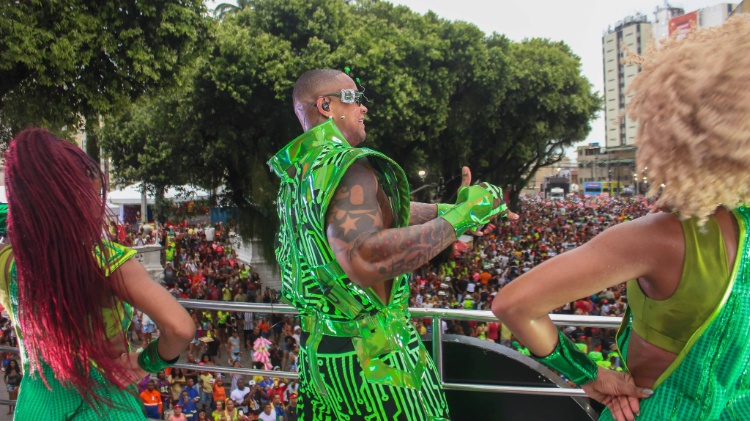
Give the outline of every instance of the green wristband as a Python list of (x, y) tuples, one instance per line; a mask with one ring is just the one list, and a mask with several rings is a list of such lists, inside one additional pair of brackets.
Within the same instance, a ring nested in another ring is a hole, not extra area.
[(442, 216), (453, 208), (455, 205), (439, 203), (437, 205), (437, 217), (441, 217)]
[(550, 355), (542, 358), (532, 357), (536, 360), (557, 371), (578, 385), (583, 385), (589, 383), (597, 378), (598, 370), (598, 365), (584, 353), (566, 336), (558, 328), (558, 344)]
[(157, 373), (162, 370), (175, 364), (179, 360), (179, 356), (171, 361), (164, 361), (158, 353), (158, 346), (159, 338), (151, 342), (138, 356), (138, 365), (145, 371), (152, 373)]

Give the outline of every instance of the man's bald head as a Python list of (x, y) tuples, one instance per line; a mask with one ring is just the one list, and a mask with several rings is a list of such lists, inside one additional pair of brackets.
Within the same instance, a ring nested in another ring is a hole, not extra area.
[(329, 93), (332, 88), (338, 85), (337, 78), (344, 73), (338, 70), (332, 69), (314, 69), (306, 72), (300, 76), (295, 84), (293, 92), (293, 99), (295, 112), (300, 122), (305, 130), (310, 129), (305, 122), (311, 119), (307, 117), (309, 113), (316, 113), (315, 108), (310, 105), (315, 103), (319, 96)]

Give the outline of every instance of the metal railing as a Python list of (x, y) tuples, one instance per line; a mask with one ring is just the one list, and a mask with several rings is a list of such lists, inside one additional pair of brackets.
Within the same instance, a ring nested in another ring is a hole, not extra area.
[[(441, 382), (443, 378), (442, 323), (443, 319), (488, 322), (498, 320), (490, 311), (432, 308), (410, 308), (411, 316), (415, 318), (432, 318), (432, 338), (433, 356)], [(477, 392), (507, 393), (556, 396), (582, 397), (586, 396), (582, 389), (570, 388), (514, 386), (450, 383), (443, 382), (444, 390), (453, 390)], [(199, 300), (177, 300), (186, 308), (202, 310), (283, 314), (299, 314), (295, 308), (282, 304), (248, 303)], [(618, 328), (621, 322), (621, 317), (587, 316), (564, 315), (550, 314), (553, 324), (560, 326), (580, 326), (606, 328)], [(285, 378), (298, 378), (297, 372), (274, 371), (216, 366), (212, 366), (211, 371), (232, 374), (270, 376)], [(196, 364), (178, 363), (175, 367), (184, 369), (205, 370), (204, 366)], [(0, 352), (20, 352), (16, 347), (0, 346)], [(0, 399), (0, 405), (13, 405), (16, 401)]]
[[(489, 322), (498, 320), (493, 313), (488, 311), (457, 309), (427, 308), (410, 308), (411, 316), (415, 318), (432, 318), (432, 337), (433, 357), (441, 382), (444, 377), (442, 343), (443, 334), (441, 328), (443, 319)], [(582, 397), (586, 396), (582, 389), (569, 388), (487, 385), (443, 382), (443, 389), (448, 390), (454, 390), (478, 392), (509, 393), (554, 396), (563, 396)], [(191, 300), (177, 300), (187, 308), (206, 310), (215, 310), (235, 312), (250, 312), (288, 314), (299, 314), (295, 308), (284, 304), (270, 304)], [(621, 317), (588, 316), (564, 315), (552, 314), (550, 316), (554, 324), (560, 326), (580, 326), (606, 328), (618, 328), (621, 322)], [(291, 378), (298, 378), (297, 373), (275, 371), (212, 367), (213, 371), (235, 374), (268, 375)], [(176, 367), (199, 370), (202, 366), (195, 364), (177, 364)]]

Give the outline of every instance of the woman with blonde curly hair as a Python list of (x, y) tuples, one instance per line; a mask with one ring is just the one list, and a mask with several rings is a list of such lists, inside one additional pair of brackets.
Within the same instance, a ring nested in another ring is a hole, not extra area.
[[(750, 15), (735, 16), (720, 27), (692, 32), (682, 40), (670, 39), (641, 59), (643, 70), (632, 83), (628, 115), (639, 122), (637, 162), (652, 182), (649, 192), (662, 212), (612, 227), (581, 247), (558, 256), (523, 275), (501, 291), (493, 302), (493, 311), (540, 361), (582, 386), (588, 395), (608, 406), (599, 420), (631, 420), (639, 413), (638, 420), (750, 420), (750, 240), (750, 209), (745, 206), (750, 186)], [(600, 368), (577, 349), (551, 322), (547, 313), (564, 304), (626, 281), (629, 307), (617, 337), (619, 351), (626, 364), (626, 373), (616, 373)]]

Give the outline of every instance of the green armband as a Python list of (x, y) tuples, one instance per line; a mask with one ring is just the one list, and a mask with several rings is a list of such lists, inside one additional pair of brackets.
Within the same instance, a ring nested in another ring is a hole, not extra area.
[(459, 190), (456, 206), (444, 205), (450, 208), (444, 214), (440, 214), (441, 208), (438, 204), (438, 216), (444, 218), (453, 226), (457, 238), (470, 229), (475, 228), (488, 223), (493, 217), (508, 209), (504, 202), (495, 207), (494, 205), (495, 199), (502, 199), (502, 190), (494, 186), (488, 185), (485, 186), (477, 185), (467, 187), (463, 187)]
[(151, 342), (138, 356), (138, 365), (145, 371), (152, 373), (157, 373), (162, 370), (175, 364), (179, 360), (179, 356), (171, 361), (164, 361), (160, 356), (158, 352), (158, 346), (159, 338)]
[(439, 203), (437, 205), (437, 217), (441, 217), (442, 216), (453, 208), (455, 205)]
[(598, 372), (598, 365), (584, 353), (566, 336), (558, 328), (558, 344), (550, 355), (540, 358), (531, 356), (536, 360), (557, 371), (578, 385), (584, 385), (596, 379)]

